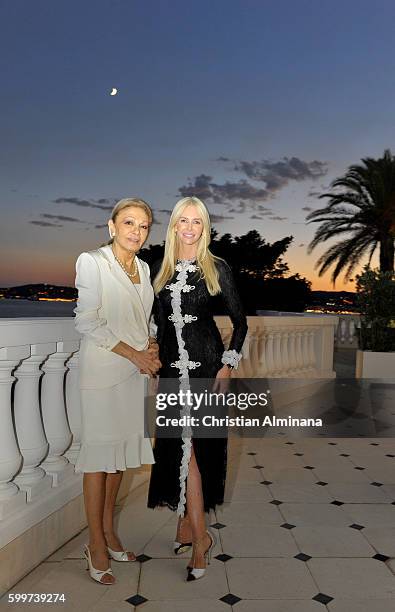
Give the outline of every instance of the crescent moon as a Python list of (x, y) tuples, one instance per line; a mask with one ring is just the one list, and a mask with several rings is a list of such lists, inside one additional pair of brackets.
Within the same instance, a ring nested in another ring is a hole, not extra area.
[(116, 95), (118, 91), (117, 88), (112, 88), (111, 92), (110, 93), (111, 96), (115, 96)]

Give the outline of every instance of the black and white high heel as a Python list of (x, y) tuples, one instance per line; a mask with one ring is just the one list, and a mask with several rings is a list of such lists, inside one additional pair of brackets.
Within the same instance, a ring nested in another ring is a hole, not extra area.
[[(200, 579), (205, 575), (206, 568), (196, 568), (188, 566), (188, 570), (187, 581), (192, 581)], [(209, 537), (211, 542), (208, 548), (204, 554), (204, 559), (207, 560), (207, 565), (210, 564), (211, 559), (212, 551), (216, 543), (216, 540), (214, 536), (211, 532), (207, 530), (206, 532)]]
[(188, 551), (189, 551), (192, 546), (192, 542), (184, 543), (179, 542), (174, 540), (173, 544), (173, 548), (174, 554), (179, 555), (180, 555)]

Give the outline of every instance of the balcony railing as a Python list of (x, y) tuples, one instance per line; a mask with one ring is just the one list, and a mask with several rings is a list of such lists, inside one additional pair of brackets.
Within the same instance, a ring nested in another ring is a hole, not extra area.
[[(81, 436), (81, 421), (78, 382), (78, 356), (80, 337), (75, 331), (73, 318), (28, 319), (0, 319), (0, 565), (4, 563), (9, 547), (20, 541), (20, 547), (25, 546), (24, 537), (35, 529), (41, 528), (40, 546), (27, 555), (21, 554), (11, 573), (1, 571), (0, 594), (85, 526), (81, 514), (70, 518), (70, 502), (81, 495), (81, 476), (74, 473), (74, 462), (79, 451)], [(236, 375), (246, 378), (266, 377), (302, 379), (334, 378), (333, 361), (334, 331), (338, 322), (337, 317), (317, 316), (257, 316), (248, 318), (249, 331), (243, 347), (243, 359)], [(232, 333), (228, 317), (215, 317), (225, 343)], [(67, 507), (69, 513), (66, 523), (61, 517)], [(54, 531), (54, 516), (58, 517)]]

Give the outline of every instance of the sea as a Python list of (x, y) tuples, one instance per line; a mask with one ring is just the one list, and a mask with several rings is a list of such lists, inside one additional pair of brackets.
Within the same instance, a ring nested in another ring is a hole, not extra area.
[(0, 318), (24, 318), (41, 317), (45, 318), (50, 317), (70, 317), (74, 316), (73, 311), (76, 307), (76, 302), (63, 302), (35, 301), (20, 299), (2, 299), (0, 302)]

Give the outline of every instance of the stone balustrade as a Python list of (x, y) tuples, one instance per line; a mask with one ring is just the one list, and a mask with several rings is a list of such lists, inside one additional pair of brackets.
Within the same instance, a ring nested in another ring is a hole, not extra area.
[[(79, 451), (81, 436), (81, 421), (78, 386), (78, 354), (80, 338), (75, 330), (72, 318), (0, 319), (0, 565), (9, 554), (8, 547), (13, 546), (13, 554), (18, 550), (14, 542), (20, 542), (20, 548), (26, 547), (25, 535), (35, 528), (41, 530), (40, 547), (28, 557), (22, 553), (21, 562), (11, 575), (0, 584), (0, 592), (9, 587), (83, 527), (83, 511), (80, 503), (80, 515), (74, 522), (68, 510), (68, 527), (57, 519), (58, 531), (51, 538), (45, 530), (45, 521), (53, 528), (52, 517), (60, 516), (75, 498), (81, 497), (82, 483), (81, 475), (75, 475), (73, 464)], [(248, 318), (249, 330), (243, 349), (243, 359), (236, 375), (247, 378), (267, 377), (276, 378), (334, 378), (333, 364), (334, 329), (337, 325), (337, 317), (322, 316), (257, 316)], [(229, 318), (216, 316), (218, 326), (226, 343), (232, 333)]]

